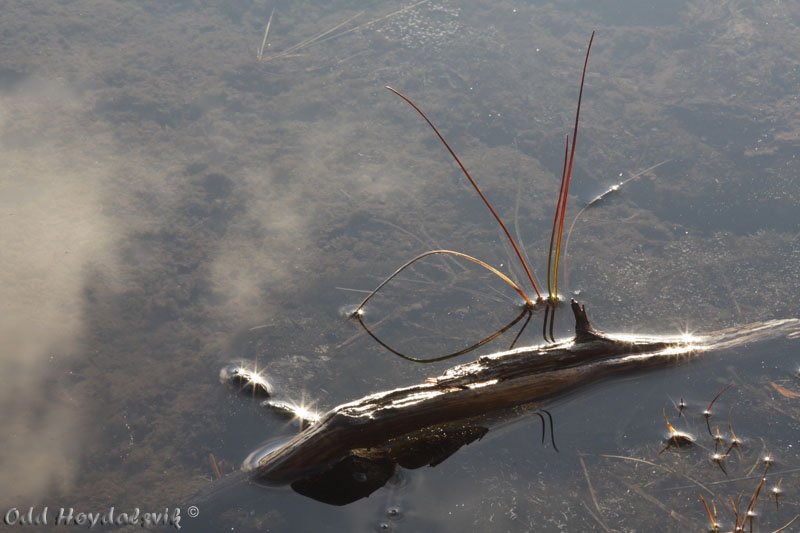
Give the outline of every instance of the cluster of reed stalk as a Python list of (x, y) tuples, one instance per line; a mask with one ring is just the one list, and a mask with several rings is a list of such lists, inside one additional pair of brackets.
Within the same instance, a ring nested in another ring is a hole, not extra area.
[(439, 138), (501, 227), (512, 246), (537, 297), (532, 298), (516, 283), (500, 271), (481, 260), (460, 252), (442, 249), (425, 252), (413, 258), (399, 268), (381, 283), (362, 300), (353, 313), (355, 317), (359, 317), (365, 305), (378, 291), (404, 270), (419, 260), (431, 255), (440, 254), (451, 255), (472, 261), (496, 275), (513, 288), (523, 299), (527, 308), (531, 310), (542, 304), (546, 307), (545, 324), (545, 338), (547, 339), (546, 329), (549, 313), (550, 319), (550, 340), (554, 340), (552, 331), (554, 319), (554, 311), (559, 301), (558, 280), (566, 205), (575, 154), (582, 98), (588, 61), (595, 33), (593, 31), (586, 51), (571, 142), (569, 134), (566, 135), (564, 159), (561, 181), (551, 234), (548, 256), (547, 275), (547, 297), (543, 296), (524, 257), (511, 233), (471, 175), (439, 130), (421, 109), (408, 97), (392, 87), (386, 88), (407, 102), (426, 122)]
[[(728, 501), (734, 517), (733, 533), (741, 533), (745, 531), (753, 531), (756, 509), (760, 496), (767, 483), (767, 474), (773, 463), (772, 455), (766, 454), (758, 460), (764, 464), (764, 470), (755, 489), (744, 507), (743, 505), (744, 492), (739, 493), (738, 498), (729, 497)], [(725, 452), (721, 453), (720, 445), (725, 441), (717, 425), (715, 433), (711, 431), (710, 420), (713, 406), (722, 394), (733, 385), (729, 384), (719, 391), (702, 413), (706, 421), (708, 432), (714, 442), (714, 448), (709, 459), (727, 476), (728, 474), (724, 461), (735, 448), (741, 456), (742, 441), (736, 436), (732, 426), (732, 406), (728, 414), (729, 446)], [(663, 414), (670, 436), (666, 446), (661, 453), (673, 447), (679, 448), (698, 444), (692, 435), (675, 429), (667, 417), (665, 409)], [(718, 517), (718, 510), (715, 500), (711, 500), (709, 505), (702, 492), (698, 490), (698, 496), (703, 505), (709, 520), (710, 530), (717, 533), (721, 526)], [(770, 490), (770, 497), (774, 498), (776, 509), (779, 505), (779, 500), (783, 478)], [(778, 533), (786, 530), (796, 521), (800, 518), (798, 514), (789, 522), (772, 533)], [(686, 405), (682, 397), (678, 407), (679, 418), (683, 413)]]

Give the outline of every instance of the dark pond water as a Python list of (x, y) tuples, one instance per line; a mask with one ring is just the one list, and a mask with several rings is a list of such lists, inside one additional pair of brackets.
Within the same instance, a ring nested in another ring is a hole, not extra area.
[[(799, 7), (793, 3), (689, 0), (646, 5), (640, 2), (297, 2), (205, 1), (101, 3), (80, 0), (43, 5), (10, 0), (0, 15), (0, 224), (2, 295), (0, 371), (2, 510), (50, 507), (51, 522), (61, 507), (87, 512), (169, 509), (210, 486), (217, 468), (226, 475), (263, 442), (296, 434), (298, 427), (218, 382), (218, 370), (230, 360), (254, 360), (274, 384), (276, 396), (321, 411), (372, 392), (417, 383), (455, 363), (416, 365), (389, 354), (342, 314), (402, 263), (428, 249), (447, 248), (475, 256), (523, 281), (523, 274), (496, 224), (432, 132), (385, 84), (407, 93), (435, 121), (522, 244), (542, 286), (566, 134), (571, 131), (586, 44), (594, 31), (566, 221), (608, 187), (658, 164), (584, 212), (574, 228), (561, 277), (561, 291), (584, 302), (596, 327), (610, 331), (675, 334), (800, 316)], [(557, 453), (530, 408), (500, 414), (484, 439), (466, 446), (438, 467), (399, 471), (384, 488), (346, 507), (329, 506), (284, 489), (231, 484), (182, 520), (184, 530), (601, 531), (703, 531), (710, 526), (698, 489), (727, 531), (736, 524), (730, 498), (744, 509), (760, 481), (767, 453), (774, 457), (756, 507), (753, 531), (774, 531), (800, 512), (800, 385), (797, 337), (726, 349), (681, 366), (597, 384), (541, 406), (553, 415)], [(432, 258), (385, 289), (367, 307), (366, 320), (389, 345), (415, 356), (433, 356), (461, 349), (514, 320), (520, 300), (502, 281), (464, 262)], [(710, 460), (716, 427), (729, 439), (728, 413), (741, 444), (719, 464)], [(666, 449), (664, 412), (676, 428), (697, 435), (698, 445), (688, 450)], [(543, 315), (537, 313), (518, 343), (540, 343)], [(557, 314), (556, 334), (572, 335), (568, 311)], [(478, 353), (506, 349), (518, 327)], [(729, 384), (715, 405), (708, 429), (701, 411)], [(678, 418), (681, 397), (689, 406)]]

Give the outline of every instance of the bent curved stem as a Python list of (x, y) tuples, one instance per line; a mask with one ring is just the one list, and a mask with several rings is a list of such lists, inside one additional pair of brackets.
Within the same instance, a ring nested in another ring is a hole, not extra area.
[(439, 254), (443, 254), (452, 255), (466, 259), (475, 263), (485, 268), (501, 278), (515, 290), (525, 301), (528, 307), (534, 307), (534, 303), (529, 299), (522, 289), (503, 273), (493, 267), (482, 261), (466, 254), (449, 250), (432, 250), (419, 255), (409, 261), (399, 268), (381, 283), (361, 302), (353, 313), (353, 317), (359, 315), (364, 305), (384, 286), (401, 272), (415, 262), (430, 255)]
[[(382, 346), (395, 355), (412, 362), (421, 363), (431, 363), (445, 360), (459, 356), (470, 352), (487, 344), (506, 332), (515, 325), (526, 315), (529, 321), (531, 314), (531, 308), (525, 307), (518, 316), (514, 318), (511, 322), (489, 336), (466, 348), (446, 355), (429, 358), (418, 358), (404, 354), (394, 349), (377, 337), (363, 321), (361, 314), (356, 314), (357, 319), (368, 335)], [(527, 319), (522, 330), (527, 326)]]
[[(410, 105), (428, 124), (440, 139), (446, 148), (470, 182), (502, 228), (512, 245), (530, 280), (539, 300), (543, 300), (532, 274), (515, 241), (507, 228), (488, 200), (484, 195), (463, 164), (443, 136), (432, 122), (419, 107), (414, 104), (413, 101), (400, 92), (387, 85), (386, 88), (400, 97)], [(532, 305), (527, 297), (524, 298), (529, 305)]]

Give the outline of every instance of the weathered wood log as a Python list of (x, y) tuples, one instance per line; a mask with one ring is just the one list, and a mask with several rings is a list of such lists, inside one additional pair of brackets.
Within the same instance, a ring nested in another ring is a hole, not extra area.
[[(393, 460), (398, 465), (398, 451), (386, 452), (387, 448), (397, 448), (400, 443), (437, 427), (453, 427), (453, 423), (519, 404), (543, 400), (612, 374), (647, 368), (681, 360), (716, 347), (727, 347), (781, 331), (798, 333), (800, 320), (777, 321), (724, 331), (704, 337), (639, 337), (606, 335), (594, 329), (589, 322), (584, 308), (574, 301), (571, 305), (576, 321), (575, 339), (557, 344), (522, 348), (479, 357), (476, 361), (450, 368), (438, 377), (417, 385), (378, 393), (339, 406), (326, 413), (318, 422), (278, 448), (263, 454), (251, 465), (253, 478), (262, 482), (277, 483), (314, 479), (315, 472), (333, 467), (345, 457), (351, 462), (360, 458), (377, 458), (381, 469), (389, 471), (384, 462)], [(472, 428), (467, 432), (472, 440), (482, 437), (481, 428)]]

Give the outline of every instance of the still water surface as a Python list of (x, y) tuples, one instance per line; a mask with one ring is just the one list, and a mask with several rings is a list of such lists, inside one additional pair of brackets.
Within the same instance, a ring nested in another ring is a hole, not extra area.
[[(276, 396), (322, 410), (375, 391), (417, 383), (454, 364), (414, 365), (389, 354), (341, 315), (398, 266), (427, 249), (448, 248), (474, 255), (521, 280), (523, 276), (493, 219), (419, 116), (382, 86), (390, 84), (413, 98), (437, 124), (525, 247), (539, 284), (544, 284), (546, 253), (566, 134), (571, 130), (585, 48), (592, 30), (598, 30), (589, 64), (567, 220), (610, 186), (663, 161), (585, 212), (574, 226), (561, 290), (585, 303), (595, 326), (610, 331), (657, 333), (702, 332), (777, 318), (800, 317), (799, 38), (800, 8), (791, 3), (676, 1), (647, 6), (640, 2), (498, 2), (433, 0), (416, 5), (387, 2), (180, 2), (98, 3), (81, 0), (43, 6), (12, 0), (3, 7), (0, 73), (0, 239), (3, 244), (0, 373), (2, 473), (1, 510), (45, 505), (94, 511), (171, 506), (212, 483), (211, 453), (225, 474), (267, 439), (291, 436), (298, 428), (218, 383), (218, 369), (231, 360), (255, 360), (275, 386)], [(710, 527), (698, 490), (715, 503), (724, 528), (734, 527), (729, 499), (748, 501), (761, 478), (763, 453), (774, 455), (753, 530), (773, 531), (800, 513), (800, 388), (797, 338), (735, 348), (683, 366), (600, 384), (545, 405), (554, 418), (557, 453), (531, 412), (507, 413), (482, 440), (465, 447), (438, 467), (399, 472), (386, 487), (347, 507), (332, 507), (283, 489), (236, 485), (182, 524), (190, 530), (370, 530), (701, 531)], [(457, 261), (432, 259), (379, 294), (367, 309), (366, 319), (394, 347), (420, 357), (460, 350), (515, 318), (519, 298), (497, 279)], [(720, 466), (708, 459), (715, 445), (701, 412), (726, 384), (734, 384), (716, 401), (710, 427), (729, 438), (728, 413), (741, 444)], [(696, 434), (701, 445), (687, 451), (665, 450), (665, 411), (676, 428)], [(541, 313), (519, 338), (522, 344), (541, 343)], [(556, 331), (570, 336), (569, 312), (559, 312)], [(516, 330), (481, 351), (506, 349)], [(779, 505), (766, 495), (782, 478)], [(682, 399), (689, 405), (680, 419), (676, 406)]]

